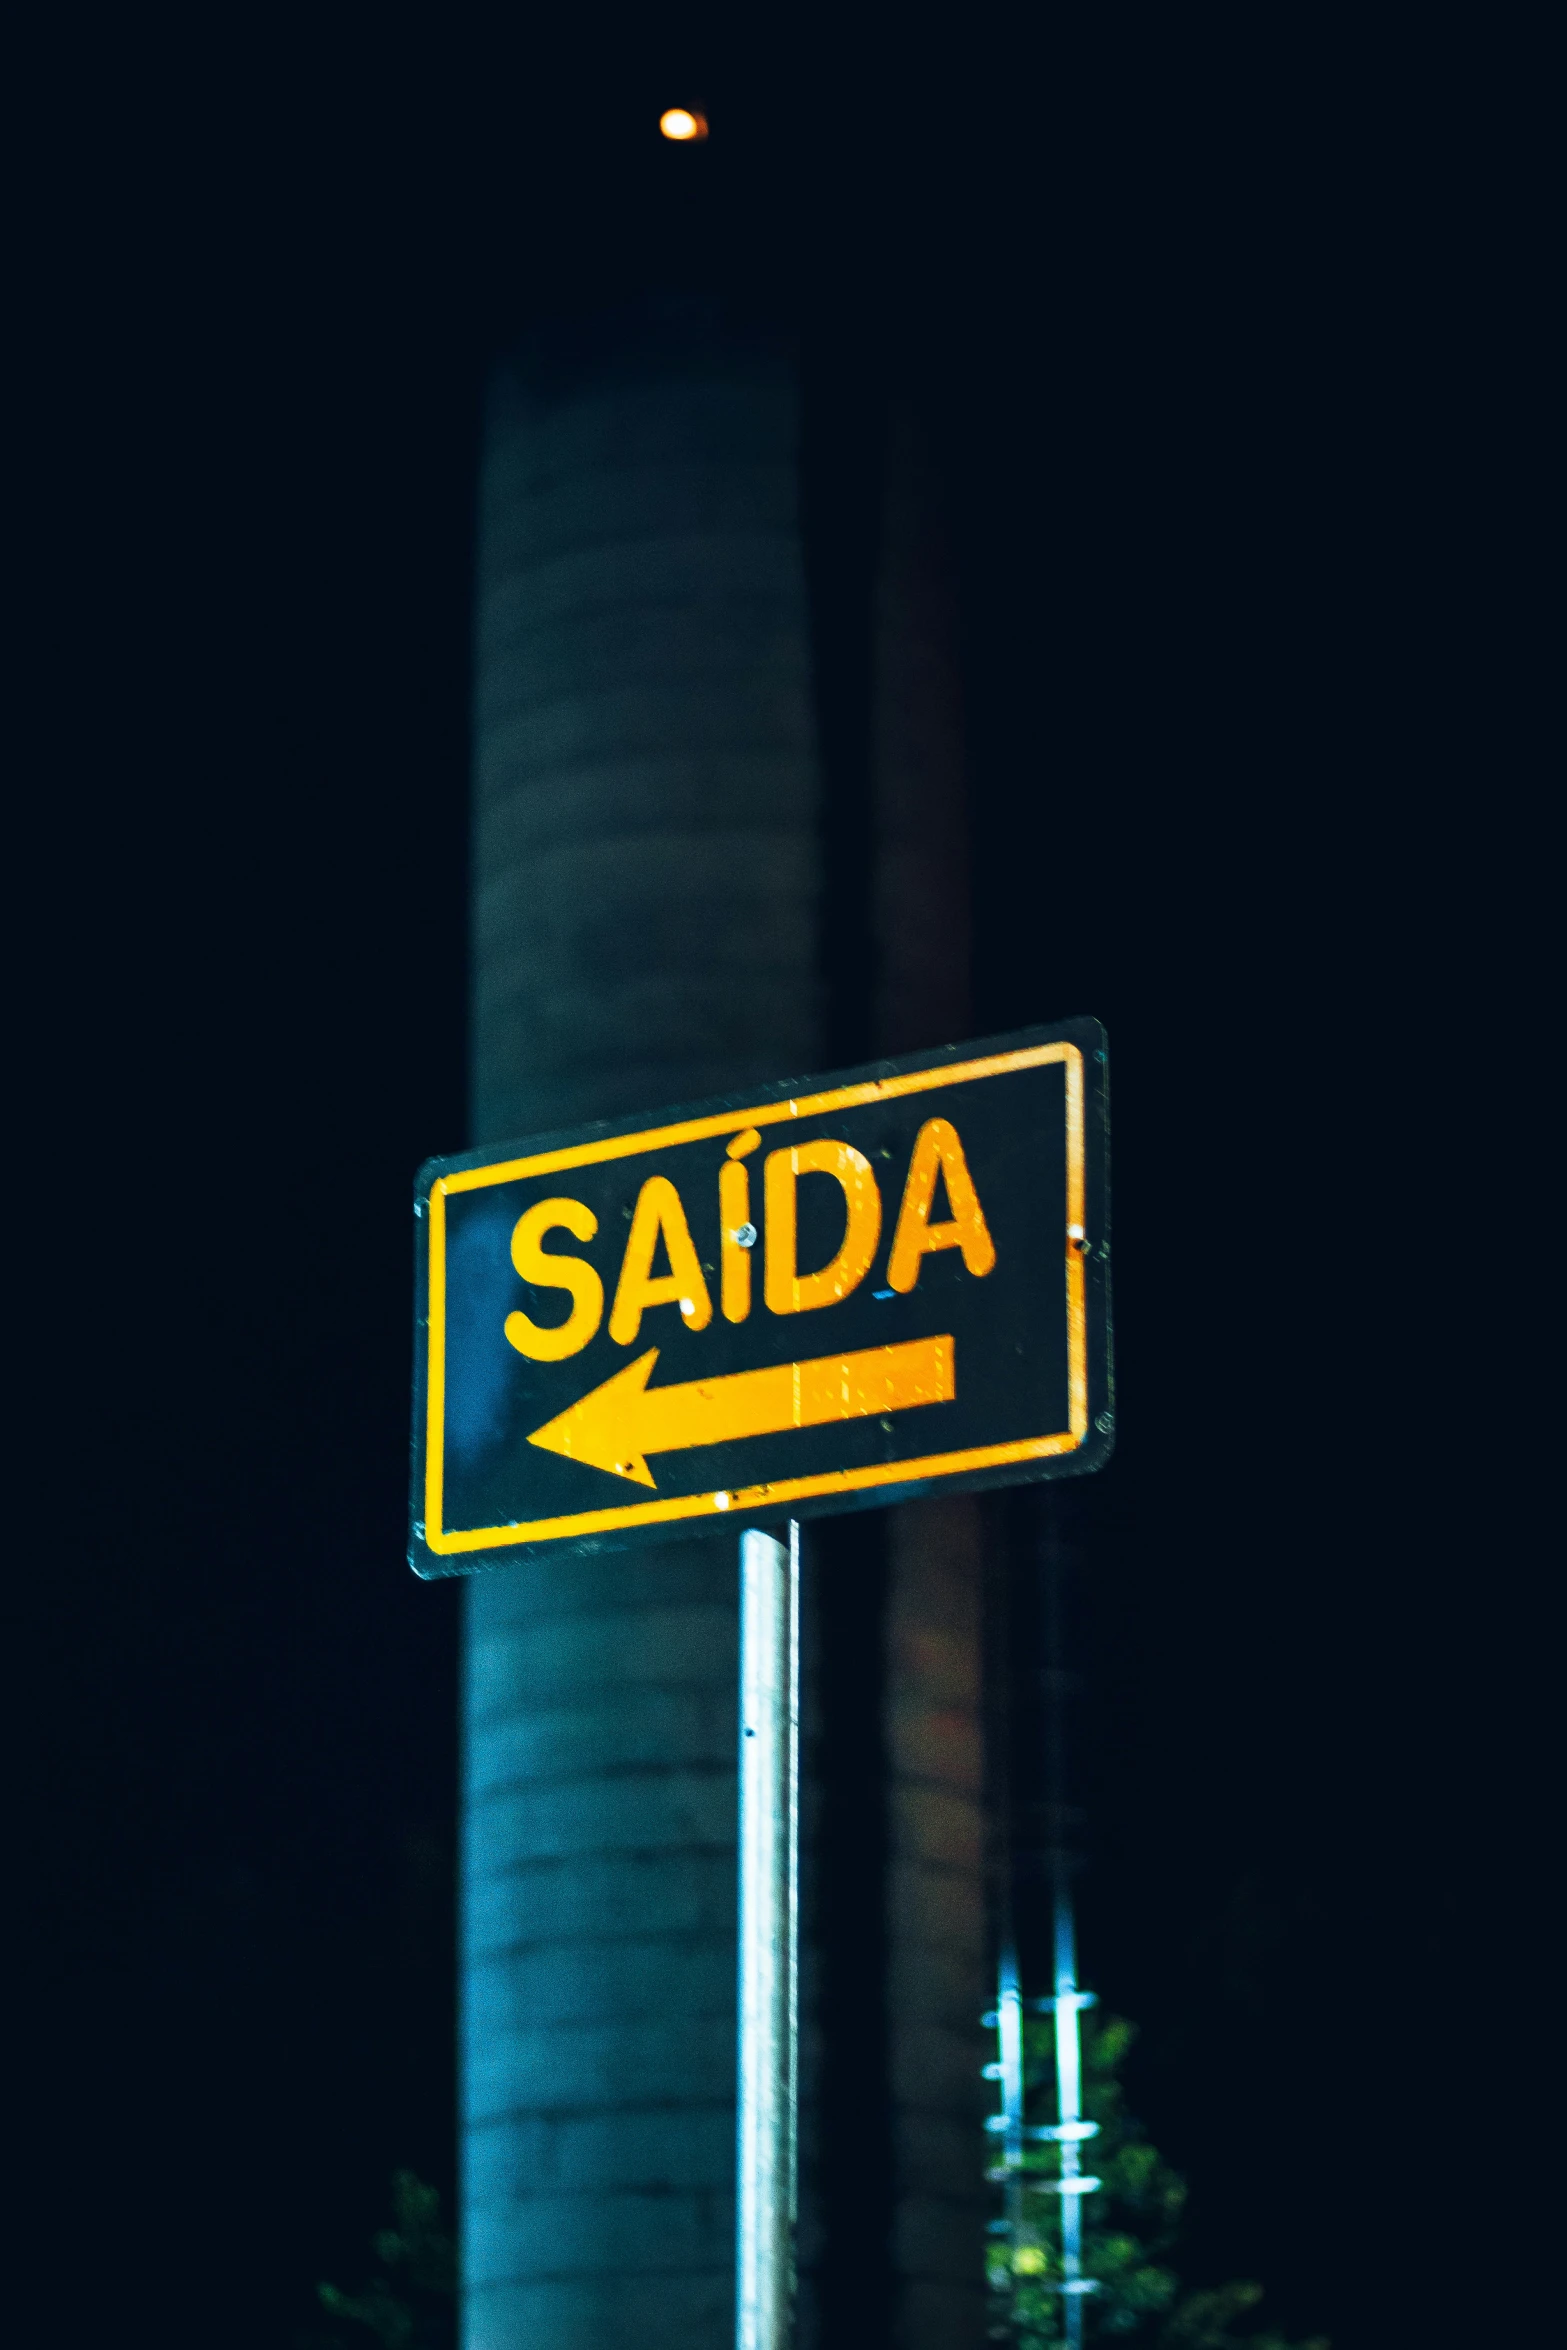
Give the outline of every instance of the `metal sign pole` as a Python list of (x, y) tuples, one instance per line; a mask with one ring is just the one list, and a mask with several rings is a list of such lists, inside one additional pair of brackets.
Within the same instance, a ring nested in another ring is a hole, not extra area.
[(791, 1521), (787, 1545), (755, 1529), (740, 1536), (739, 1908), (735, 2350), (787, 2350), (792, 2318), (796, 2189), (798, 1866), (799, 1528)]

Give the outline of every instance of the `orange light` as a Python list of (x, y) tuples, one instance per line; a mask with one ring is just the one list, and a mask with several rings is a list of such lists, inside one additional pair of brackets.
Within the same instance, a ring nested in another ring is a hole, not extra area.
[(659, 129), (665, 138), (677, 142), (687, 142), (705, 139), (708, 134), (708, 123), (701, 113), (677, 107), (666, 110), (660, 117)]

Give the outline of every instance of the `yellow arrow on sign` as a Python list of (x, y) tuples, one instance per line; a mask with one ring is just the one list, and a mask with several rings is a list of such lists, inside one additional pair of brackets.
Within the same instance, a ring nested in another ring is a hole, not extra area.
[(656, 1485), (644, 1455), (879, 1415), (955, 1398), (954, 1343), (950, 1334), (651, 1390), (646, 1385), (660, 1350), (655, 1346), (531, 1435), (529, 1443), (647, 1486)]

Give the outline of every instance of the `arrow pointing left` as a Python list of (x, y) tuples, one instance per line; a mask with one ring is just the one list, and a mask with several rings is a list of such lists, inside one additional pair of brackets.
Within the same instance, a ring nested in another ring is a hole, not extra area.
[(654, 1347), (529, 1436), (529, 1442), (565, 1457), (650, 1487), (656, 1484), (644, 1455), (720, 1443), (802, 1427), (876, 1416), (955, 1398), (954, 1342), (950, 1334), (655, 1389), (647, 1384), (660, 1350)]

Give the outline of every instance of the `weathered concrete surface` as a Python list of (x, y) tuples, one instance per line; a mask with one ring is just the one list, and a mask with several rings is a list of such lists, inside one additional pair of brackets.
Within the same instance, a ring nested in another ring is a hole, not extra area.
[[(789, 368), (763, 351), (739, 349), (688, 315), (596, 352), (556, 341), (496, 383), (481, 492), (473, 953), (475, 1137), (492, 1139), (661, 1104), (813, 1064), (819, 1045), (817, 814), (808, 632), (796, 515), (798, 412)], [(600, 2350), (631, 2341), (706, 2350), (729, 2340), (732, 2302), (736, 1576), (732, 1542), (707, 1538), (611, 1560), (508, 1567), (468, 1589), (462, 1907), (462, 2132), (466, 2350)]]
[[(822, 849), (809, 628), (799, 527), (799, 411), (791, 366), (692, 311), (620, 326), (596, 346), (556, 336), (498, 378), (485, 446), (478, 595), (473, 972), (475, 1140), (493, 1140), (693, 1097), (820, 1064)], [(719, 2350), (732, 2329), (736, 1565), (730, 1538), (682, 1541), (613, 1560), (510, 1566), (468, 1586), (461, 1914), (464, 2350)], [(975, 1513), (957, 1501), (893, 1513), (888, 1626), (890, 2068), (896, 2159), (892, 2335), (911, 2350), (974, 2350), (980, 2339), (979, 2032), (984, 1983), (977, 1714), (979, 1580)], [(917, 441), (900, 424), (890, 436), (884, 567), (876, 601), (873, 799), (879, 847), (868, 900), (883, 972), (873, 1025), (885, 1051), (965, 1032), (966, 905), (949, 622)]]

